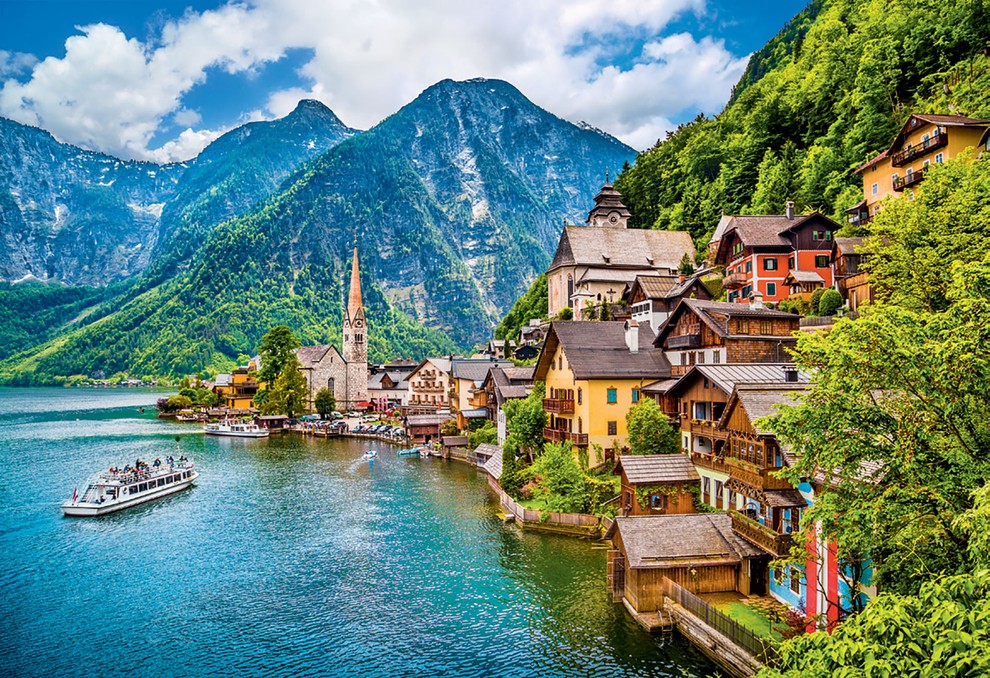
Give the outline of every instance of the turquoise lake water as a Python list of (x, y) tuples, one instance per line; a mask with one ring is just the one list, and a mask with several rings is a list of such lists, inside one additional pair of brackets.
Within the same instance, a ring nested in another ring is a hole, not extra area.
[[(0, 389), (0, 457), (6, 476), (0, 487), (0, 544), (5, 564), (0, 570), (0, 676), (520, 676), (705, 676), (713, 667), (680, 638), (648, 636), (606, 594), (604, 548), (594, 542), (518, 530), (497, 520), (495, 499), (480, 473), (460, 463), (394, 457), (395, 448), (368, 441), (308, 439), (292, 434), (257, 440), (206, 438), (197, 426), (160, 421), (136, 408), (152, 404), (159, 394), (126, 390)], [(58, 506), (97, 469), (170, 454), (193, 456), (201, 475), (196, 486), (170, 498), (100, 518), (63, 518)], [(380, 457), (369, 464), (360, 460), (363, 451), (378, 448)]]

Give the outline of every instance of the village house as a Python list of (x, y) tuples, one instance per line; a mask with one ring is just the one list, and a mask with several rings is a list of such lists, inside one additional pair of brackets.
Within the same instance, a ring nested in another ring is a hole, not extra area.
[(819, 213), (795, 216), (793, 203), (788, 201), (785, 215), (728, 215), (722, 217), (708, 246), (714, 250), (713, 263), (727, 268), (723, 283), (729, 302), (744, 303), (759, 294), (764, 302), (779, 302), (789, 297), (791, 293), (788, 285), (785, 281), (790, 273), (802, 272), (799, 277), (809, 282), (820, 280), (820, 286), (833, 287), (833, 277), (831, 263), (834, 233), (842, 227)]
[(864, 239), (860, 237), (836, 237), (835, 242), (835, 248), (833, 256), (833, 268), (835, 275), (837, 288), (847, 302), (850, 311), (857, 311), (862, 304), (873, 302), (873, 295), (869, 280), (868, 273), (860, 268), (867, 256), (863, 251), (864, 245)]
[(441, 441), (441, 430), (444, 423), (452, 419), (448, 413), (434, 413), (432, 414), (412, 414), (405, 417), (406, 433), (413, 444), (428, 444)]
[(494, 367), (513, 367), (513, 362), (497, 360), (493, 357), (479, 358), (455, 358), (451, 359), (450, 384), (450, 406), (458, 421), (458, 427), (462, 430), (468, 429), (470, 420), (484, 420), (488, 419), (487, 400), (482, 385), (489, 371)]
[(679, 377), (696, 364), (743, 363), (778, 363), (791, 361), (787, 350), (796, 344), (795, 334), (800, 328), (800, 318), (795, 315), (765, 308), (757, 297), (748, 305), (733, 303), (683, 299), (659, 331), (654, 346), (663, 350), (672, 366), (672, 374)]
[(427, 406), (435, 409), (449, 407), (450, 402), (449, 395), (451, 388), (450, 376), (451, 366), (451, 358), (427, 358), (418, 364), (408, 376), (409, 392), (407, 401), (409, 406)]
[(743, 595), (762, 595), (766, 594), (767, 554), (740, 537), (733, 529), (730, 517), (725, 514), (697, 513), (684, 515), (617, 517), (605, 536), (612, 542), (614, 548), (608, 552), (609, 583), (615, 602), (622, 600), (632, 613), (651, 613), (663, 607), (664, 579), (668, 579), (697, 595), (724, 592), (737, 592)]
[(489, 420), (495, 422), (498, 433), (498, 444), (503, 446), (507, 433), (504, 405), (510, 400), (526, 398), (532, 390), (535, 370), (535, 366), (525, 367), (507, 367), (495, 366), (488, 373), (481, 388), (485, 391), (485, 406), (487, 410)]
[(223, 406), (230, 410), (248, 410), (253, 407), (252, 400), (262, 386), (256, 379), (256, 371), (247, 367), (238, 367), (228, 374), (218, 374), (216, 378), (213, 392), (222, 399)]
[(664, 454), (660, 455), (620, 455), (614, 472), (621, 477), (620, 507), (624, 516), (688, 514), (697, 512), (695, 501), (699, 488), (700, 478), (693, 463), (687, 456), (679, 454)]
[(911, 196), (915, 186), (922, 181), (930, 165), (942, 163), (971, 148), (978, 148), (982, 151), (990, 150), (990, 121), (957, 115), (913, 114), (905, 123), (888, 148), (852, 172), (863, 176), (863, 200), (846, 210), (851, 224), (861, 225), (870, 221), (881, 208), (884, 199), (905, 194)]
[(520, 344), (525, 345), (541, 345), (549, 328), (549, 322), (537, 318), (528, 320), (530, 321), (520, 329)]
[(554, 318), (563, 308), (571, 307), (575, 319), (581, 319), (586, 305), (599, 307), (605, 302), (612, 304), (620, 301), (625, 288), (639, 275), (675, 275), (685, 255), (693, 262), (695, 251), (692, 239), (687, 232), (628, 228), (629, 210), (622, 204), (620, 195), (607, 180), (598, 195), (587, 220), (588, 226), (564, 226), (554, 258), (548, 270), (548, 306), (550, 318)]
[[(662, 351), (653, 346), (653, 334), (648, 325), (642, 328), (633, 321), (618, 322), (554, 321), (536, 366), (534, 378), (545, 383), (547, 393), (542, 406), (549, 420), (544, 432), (544, 439), (551, 442), (570, 442), (579, 447), (589, 447), (589, 463), (594, 467), (619, 452), (626, 443), (626, 414), (631, 407), (639, 402), (641, 389), (644, 385), (670, 376), (670, 365)], [(596, 445), (608, 453), (603, 457), (595, 452)]]
[(682, 298), (692, 298), (712, 301), (713, 296), (698, 274), (690, 276), (681, 275), (675, 276), (637, 276), (631, 285), (627, 287), (623, 300), (630, 309), (631, 318), (641, 325), (648, 324), (655, 333), (664, 322)]
[(373, 403), (378, 411), (382, 411), (408, 404), (409, 388), (408, 377), (419, 364), (412, 361), (394, 361), (391, 363), (369, 367), (368, 382), (368, 393), (369, 401)]

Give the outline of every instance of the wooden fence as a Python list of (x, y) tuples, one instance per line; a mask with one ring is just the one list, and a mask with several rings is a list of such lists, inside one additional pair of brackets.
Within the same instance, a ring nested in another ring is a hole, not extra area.
[(521, 524), (538, 525), (545, 525), (557, 527), (572, 527), (585, 529), (599, 527), (599, 518), (594, 515), (540, 511), (524, 507), (507, 495), (493, 478), (489, 475), (489, 484), (499, 497), (502, 508), (515, 517)]
[(772, 664), (777, 655), (775, 643), (770, 639), (758, 637), (752, 632), (722, 613), (699, 597), (669, 579), (665, 578), (663, 584), (665, 596), (726, 637), (733, 643), (764, 664)]

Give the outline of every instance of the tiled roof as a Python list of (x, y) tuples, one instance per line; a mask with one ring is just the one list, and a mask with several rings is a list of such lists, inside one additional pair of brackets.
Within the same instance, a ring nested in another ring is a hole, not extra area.
[(558, 344), (563, 346), (567, 362), (576, 379), (633, 378), (650, 380), (669, 377), (671, 370), (670, 364), (663, 352), (653, 347), (653, 333), (647, 323), (638, 327), (638, 349), (636, 353), (630, 352), (625, 342), (625, 323), (621, 321), (555, 321), (537, 366), (536, 379), (545, 377), (544, 367), (547, 354), (552, 356)]
[(460, 411), (460, 415), (467, 419), (479, 419), (487, 417), (487, 409), (483, 408), (475, 408), (473, 409), (466, 409)]
[(663, 454), (659, 455), (621, 455), (615, 472), (624, 471), (629, 483), (635, 485), (644, 485), (678, 483), (701, 480), (693, 463), (688, 457), (681, 454)]
[(653, 269), (645, 266), (639, 269), (617, 268), (588, 268), (580, 277), (576, 282), (578, 284), (586, 282), (618, 282), (630, 284), (634, 281), (637, 276), (652, 273)]
[(647, 229), (599, 228), (595, 227), (565, 226), (554, 259), (549, 270), (568, 265), (582, 265), (633, 268), (658, 268), (677, 269), (685, 253), (693, 259), (695, 251), (690, 234), (683, 231), (666, 231)]
[(441, 424), (451, 419), (450, 414), (419, 414), (415, 415), (407, 415), (406, 422), (408, 426), (429, 426)]
[(795, 269), (788, 272), (788, 273), (784, 280), (784, 284), (789, 284), (789, 282), (810, 283), (819, 283), (824, 284), (824, 279), (816, 272), (799, 270)]
[(752, 308), (746, 304), (723, 302), (719, 302), (688, 298), (681, 301), (658, 331), (657, 344), (660, 345), (665, 334), (676, 325), (677, 319), (680, 315), (688, 310), (692, 311), (720, 337), (724, 337), (728, 334), (727, 329), (727, 318), (740, 317), (763, 319), (783, 318), (796, 320), (797, 316), (786, 312), (762, 308)]
[(307, 346), (296, 349), (296, 355), (302, 367), (306, 368), (311, 367), (321, 362), (328, 352), (335, 347), (331, 344)]
[(808, 506), (801, 493), (797, 490), (764, 490), (765, 499), (768, 506), (784, 508), (803, 507)]
[(442, 445), (445, 447), (462, 447), (468, 445), (468, 436), (442, 436)]
[(513, 366), (512, 362), (490, 359), (462, 359), (454, 358), (451, 364), (451, 376), (456, 379), (461, 379), (475, 381), (479, 382), (483, 381), (491, 368), (496, 366), (507, 367)]
[(678, 280), (677, 276), (638, 275), (635, 281), (643, 291), (644, 296), (648, 299), (664, 299), (671, 290), (677, 286)]
[(840, 254), (845, 255), (852, 255), (857, 253), (855, 249), (863, 247), (864, 242), (864, 238), (860, 237), (836, 237), (834, 240)]
[(665, 516), (618, 517), (615, 521), (615, 528), (619, 534), (626, 552), (628, 567), (636, 569), (683, 567), (689, 564), (712, 565), (719, 563), (738, 563), (744, 558), (759, 557), (763, 552), (740, 537), (732, 529), (730, 516), (724, 513), (716, 514), (703, 513)]
[(755, 423), (758, 419), (776, 414), (780, 411), (776, 408), (781, 405), (798, 405), (800, 395), (808, 388), (808, 384), (796, 383), (784, 384), (738, 384), (723, 414), (720, 425), (726, 425), (734, 400), (744, 408), (746, 413), (759, 434), (771, 434), (769, 430), (756, 427)]
[(496, 448), (498, 451), (492, 455), (484, 465), (484, 470), (496, 480), (500, 479), (502, 472), (502, 452), (500, 448)]
[[(675, 393), (694, 382), (700, 374), (727, 394), (731, 394), (738, 384), (787, 384), (785, 373), (786, 368), (796, 369), (792, 363), (727, 363), (723, 364), (714, 364), (696, 365), (662, 393)], [(810, 374), (803, 370), (797, 370), (798, 384), (807, 384), (810, 380)]]

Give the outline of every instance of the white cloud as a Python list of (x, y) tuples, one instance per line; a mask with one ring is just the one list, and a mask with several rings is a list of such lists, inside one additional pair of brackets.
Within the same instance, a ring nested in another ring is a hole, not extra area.
[(37, 57), (32, 54), (19, 52), (12, 52), (5, 50), (0, 50), (0, 79), (19, 76), (30, 71), (38, 61)]
[[(664, 35), (665, 26), (684, 13), (704, 14), (704, 0), (504, 0), (500, 3), (466, 3), (455, 0), (377, 0), (255, 0), (254, 5), (230, 4), (167, 23), (152, 45), (128, 38), (117, 28), (101, 24), (83, 27), (66, 41), (66, 55), (36, 63), (27, 82), (8, 80), (0, 90), (0, 114), (50, 130), (60, 139), (122, 156), (162, 161), (190, 158), (223, 130), (195, 130), (202, 118), (183, 104), (185, 93), (208, 80), (210, 69), (221, 68), (230, 73), (251, 73), (278, 59), (290, 48), (310, 48), (314, 56), (299, 70), (309, 87), (292, 87), (271, 93), (264, 111), (245, 112), (241, 120), (285, 115), (304, 97), (318, 99), (332, 108), (347, 125), (369, 128), (442, 78), (500, 77), (510, 82), (538, 104), (565, 118), (590, 122), (638, 148), (648, 147), (687, 112), (718, 110), (745, 66), (745, 59), (731, 55), (720, 41), (684, 34)], [(148, 148), (154, 135), (169, 121), (189, 129), (158, 149)], [(632, 54), (633, 45), (646, 45)]]

